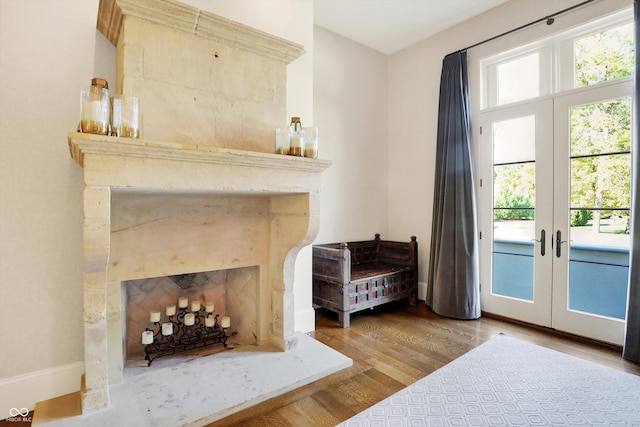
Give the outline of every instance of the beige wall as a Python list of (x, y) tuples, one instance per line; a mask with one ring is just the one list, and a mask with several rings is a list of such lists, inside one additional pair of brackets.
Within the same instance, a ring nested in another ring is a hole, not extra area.
[(334, 164), (323, 174), (322, 181), (320, 230), (316, 243), (372, 239), (375, 233), (379, 233), (384, 237), (388, 236), (387, 141), (387, 56), (370, 49), (320, 27), (315, 26), (314, 102), (315, 121), (319, 128), (320, 137), (319, 148), (320, 157), (331, 159)]
[[(79, 116), (79, 93), (94, 76), (102, 76), (115, 83), (115, 48), (95, 30), (98, 1), (65, 1), (3, 0), (0, 4), (0, 297), (0, 319), (0, 380), (19, 375), (40, 373), (46, 377), (76, 373), (83, 354), (82, 279), (82, 171), (69, 156), (66, 134), (77, 127)], [(7, 385), (0, 382), (0, 418), (6, 418), (10, 407), (23, 407), (32, 403), (13, 400), (24, 390), (20, 381)], [(28, 385), (34, 396), (40, 397), (49, 390)], [(79, 378), (75, 377), (72, 384), (61, 384), (62, 388), (79, 385)]]

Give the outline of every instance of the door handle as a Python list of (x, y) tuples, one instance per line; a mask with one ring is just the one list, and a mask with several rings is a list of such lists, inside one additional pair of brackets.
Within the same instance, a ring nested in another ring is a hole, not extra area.
[(541, 246), (540, 252), (541, 256), (545, 256), (546, 236), (546, 232), (543, 228), (541, 231), (540, 240), (532, 239), (536, 242), (538, 242), (542, 245)]
[(561, 244), (566, 242), (566, 241), (561, 240), (561, 231), (559, 230), (557, 230), (556, 235), (556, 255), (558, 258), (561, 257)]

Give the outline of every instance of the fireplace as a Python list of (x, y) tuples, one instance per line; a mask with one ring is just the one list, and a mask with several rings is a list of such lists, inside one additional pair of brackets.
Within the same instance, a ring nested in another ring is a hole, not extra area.
[(143, 120), (142, 140), (76, 133), (69, 133), (70, 153), (84, 171), (84, 279), (85, 367), (81, 390), (83, 414), (109, 406), (109, 386), (122, 382), (126, 336), (124, 302), (127, 282), (195, 273), (225, 271), (227, 275), (251, 275), (253, 279), (226, 289), (225, 314), (236, 320), (237, 339), (259, 344), (270, 343), (282, 352), (295, 347), (293, 286), (295, 259), (300, 249), (312, 242), (318, 232), (320, 175), (332, 162), (273, 154), (272, 130), (286, 122), (286, 65), (302, 53), (303, 47), (171, 0), (101, 0), (97, 26), (117, 48), (117, 92), (140, 97)]
[[(126, 281), (198, 272), (250, 268), (257, 270), (256, 298), (251, 303), (256, 308), (255, 321), (241, 333), (246, 337), (254, 335), (257, 344), (270, 342), (283, 351), (295, 346), (293, 318), (293, 284), (295, 259), (299, 249), (311, 243), (319, 228), (319, 175), (330, 163), (326, 161), (214, 148), (203, 150), (149, 141), (124, 140), (113, 137), (71, 133), (69, 137), (72, 155), (84, 169), (85, 339), (85, 375), (83, 381), (83, 411), (93, 411), (109, 404), (108, 386), (122, 381), (124, 361), (123, 336), (122, 283)], [(234, 319), (242, 315), (234, 313), (227, 301), (227, 314)]]

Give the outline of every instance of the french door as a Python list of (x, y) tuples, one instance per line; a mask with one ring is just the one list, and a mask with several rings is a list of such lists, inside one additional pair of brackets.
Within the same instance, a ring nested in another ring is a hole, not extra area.
[(526, 103), (508, 108), (497, 109), (481, 114), (481, 132), (479, 156), (481, 175), (480, 203), (481, 257), (481, 300), (482, 310), (543, 326), (551, 326), (552, 280), (552, 256), (549, 242), (553, 233), (553, 156), (548, 154), (553, 152), (553, 99)]
[(629, 217), (631, 82), (623, 82), (602, 87), (577, 90), (568, 94), (485, 111), (480, 116), (481, 133), (478, 154), (480, 177), (479, 210), (481, 235), (481, 298), (484, 311), (612, 343), (622, 344), (625, 324), (629, 242), (628, 225)]

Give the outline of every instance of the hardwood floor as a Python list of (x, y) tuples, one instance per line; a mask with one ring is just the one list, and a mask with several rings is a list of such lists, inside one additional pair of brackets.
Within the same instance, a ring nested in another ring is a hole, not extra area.
[(310, 336), (353, 359), (353, 366), (320, 380), (209, 425), (209, 427), (236, 426), (333, 426), (398, 391), (500, 333), (621, 370), (640, 375), (640, 366), (622, 359), (618, 348), (540, 328), (486, 316), (474, 321), (460, 321), (437, 316), (420, 301), (415, 308), (402, 303), (394, 303), (352, 316), (351, 327), (344, 329), (338, 326), (336, 314), (323, 310), (316, 311), (316, 329)]

